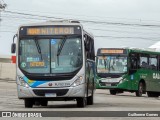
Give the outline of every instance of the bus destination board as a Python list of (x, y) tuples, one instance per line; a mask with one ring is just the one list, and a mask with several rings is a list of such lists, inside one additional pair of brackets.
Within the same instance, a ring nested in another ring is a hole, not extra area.
[(124, 50), (120, 49), (103, 49), (102, 48), (101, 53), (108, 54), (123, 54), (124, 52)]

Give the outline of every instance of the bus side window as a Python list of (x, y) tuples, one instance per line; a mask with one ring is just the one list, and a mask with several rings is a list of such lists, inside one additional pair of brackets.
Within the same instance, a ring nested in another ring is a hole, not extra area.
[(95, 57), (94, 44), (94, 40), (88, 36), (86, 34), (85, 37), (85, 43), (86, 55), (87, 59), (90, 59), (95, 61)]
[(130, 66), (131, 70), (135, 70), (138, 69), (139, 64), (137, 63), (139, 63), (138, 60), (138, 54), (134, 53), (130, 54)]
[(150, 57), (149, 60), (149, 68), (153, 70), (157, 70), (157, 57)]
[(149, 67), (148, 64), (148, 58), (146, 57), (141, 56), (140, 59), (140, 67), (143, 68), (148, 68)]
[(131, 57), (131, 69), (137, 69), (137, 58), (135, 57)]
[(158, 69), (160, 72), (160, 56), (158, 56)]

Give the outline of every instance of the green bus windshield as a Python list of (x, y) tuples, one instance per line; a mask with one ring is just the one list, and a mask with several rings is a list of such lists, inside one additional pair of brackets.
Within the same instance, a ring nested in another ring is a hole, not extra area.
[(127, 57), (121, 56), (97, 56), (97, 73), (123, 73), (127, 72)]

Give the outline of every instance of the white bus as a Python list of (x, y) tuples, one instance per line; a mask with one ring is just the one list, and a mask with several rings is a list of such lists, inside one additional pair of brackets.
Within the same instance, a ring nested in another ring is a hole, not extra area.
[[(77, 21), (51, 21), (47, 22), (34, 24), (23, 25), (19, 27), (18, 33), (14, 36), (13, 41), (11, 48), (11, 52), (14, 53), (16, 52), (16, 66), (17, 70), (16, 78), (18, 94), (18, 99), (24, 99), (24, 104), (26, 108), (31, 108), (35, 105), (48, 106), (48, 101), (75, 100), (77, 101), (77, 107), (84, 107), (87, 105), (92, 105), (95, 86), (95, 60), (94, 43), (94, 39), (92, 35), (88, 33), (84, 30), (82, 25)], [(14, 40), (17, 36), (17, 41), (15, 44)]]

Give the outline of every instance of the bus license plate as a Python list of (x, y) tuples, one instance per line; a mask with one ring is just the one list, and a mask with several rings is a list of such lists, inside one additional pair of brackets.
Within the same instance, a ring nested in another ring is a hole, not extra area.
[(106, 84), (108, 83), (104, 84), (107, 86), (111, 86), (111, 84)]
[(45, 97), (56, 97), (56, 93), (45, 93)]

